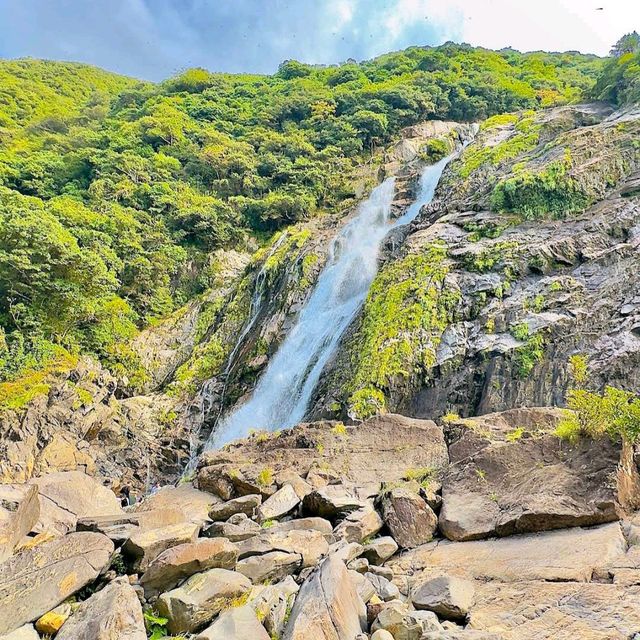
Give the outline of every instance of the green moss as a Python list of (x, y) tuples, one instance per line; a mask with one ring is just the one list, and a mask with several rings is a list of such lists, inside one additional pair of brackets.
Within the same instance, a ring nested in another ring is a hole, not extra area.
[(536, 364), (542, 360), (544, 356), (545, 339), (542, 333), (531, 334), (526, 323), (522, 323), (512, 328), (511, 333), (518, 340), (525, 343), (523, 346), (518, 348), (515, 353), (514, 360), (516, 364), (516, 372), (519, 378), (524, 379), (530, 375)]
[(302, 276), (299, 284), (302, 289), (306, 289), (310, 287), (312, 283), (311, 278), (315, 270), (315, 268), (320, 258), (316, 253), (310, 253), (305, 255), (302, 261), (301, 267), (302, 271)]
[(420, 152), (421, 158), (430, 163), (435, 163), (448, 155), (454, 149), (450, 139), (440, 138), (430, 138), (421, 149)]
[(270, 468), (266, 467), (261, 470), (256, 479), (259, 486), (263, 487), (267, 487), (272, 485), (274, 480), (274, 471)]
[(445, 260), (447, 250), (438, 244), (419, 254), (409, 254), (402, 259), (385, 265), (374, 281), (364, 306), (363, 317), (360, 327), (350, 346), (353, 375), (347, 387), (349, 414), (358, 418), (364, 418), (384, 410), (386, 406), (385, 390), (397, 379), (410, 380), (417, 372), (427, 370), (435, 365), (435, 351), (443, 331), (451, 320), (460, 297), (459, 293), (443, 287), (448, 270)]
[(503, 263), (514, 256), (516, 250), (520, 245), (514, 241), (502, 241), (484, 247), (481, 251), (467, 254), (464, 259), (464, 264), (466, 269), (474, 272), (485, 273), (494, 269), (498, 264)]

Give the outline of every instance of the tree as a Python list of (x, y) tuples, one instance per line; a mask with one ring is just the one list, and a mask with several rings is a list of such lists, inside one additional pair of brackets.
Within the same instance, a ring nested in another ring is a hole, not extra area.
[(614, 45), (610, 51), (610, 55), (616, 57), (622, 57), (624, 54), (633, 53), (640, 51), (640, 35), (635, 31), (627, 34), (620, 38)]

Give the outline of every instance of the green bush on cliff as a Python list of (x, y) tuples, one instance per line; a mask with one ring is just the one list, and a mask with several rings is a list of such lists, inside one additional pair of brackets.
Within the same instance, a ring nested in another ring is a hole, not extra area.
[(348, 405), (350, 414), (361, 419), (383, 410), (386, 405), (385, 392), (394, 380), (401, 379), (407, 381), (418, 372), (427, 370), (435, 364), (435, 351), (443, 331), (451, 320), (459, 299), (459, 292), (443, 287), (448, 270), (446, 263), (446, 249), (441, 246), (431, 246), (424, 253), (408, 255), (384, 266), (374, 281), (364, 306), (362, 321), (355, 339), (350, 346), (353, 371), (347, 391), (349, 395)]

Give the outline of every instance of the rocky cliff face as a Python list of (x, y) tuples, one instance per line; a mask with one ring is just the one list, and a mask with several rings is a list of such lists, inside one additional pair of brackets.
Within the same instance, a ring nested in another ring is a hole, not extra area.
[(317, 396), (315, 414), (364, 417), (381, 410), (398, 410), (417, 417), (434, 417), (450, 411), (466, 416), (527, 405), (562, 405), (568, 383), (567, 365), (570, 355), (586, 355), (596, 386), (608, 383), (637, 393), (640, 388), (639, 290), (638, 286), (640, 201), (638, 187), (640, 113), (636, 107), (616, 114), (606, 105), (595, 104), (498, 117), (484, 123), (475, 142), (446, 171), (434, 201), (408, 229), (389, 240), (388, 257), (352, 330)]

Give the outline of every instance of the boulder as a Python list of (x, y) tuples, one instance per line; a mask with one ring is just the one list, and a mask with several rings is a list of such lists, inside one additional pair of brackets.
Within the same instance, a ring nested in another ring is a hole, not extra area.
[(12, 557), (0, 565), (0, 634), (10, 632), (48, 612), (86, 585), (93, 581), (108, 564), (114, 549), (113, 543), (105, 536), (95, 533), (84, 532), (68, 534), (24, 551)]
[(410, 549), (426, 543), (432, 539), (437, 527), (438, 520), (436, 515), (426, 502), (417, 494), (404, 488), (396, 488), (384, 494), (381, 503), (383, 519), (394, 539), (401, 548)]
[(384, 524), (382, 519), (372, 505), (368, 505), (363, 508), (348, 514), (337, 526), (334, 531), (335, 537), (339, 539), (341, 538), (349, 542), (356, 542), (360, 543), (366, 539), (376, 535), (382, 528)]
[(303, 561), (301, 554), (279, 551), (271, 551), (262, 555), (251, 556), (239, 561), (236, 567), (237, 571), (250, 579), (253, 583), (257, 583), (265, 581), (276, 581), (284, 578), (298, 571), (302, 566)]
[(274, 551), (281, 551), (299, 554), (302, 558), (302, 568), (314, 567), (329, 550), (329, 545), (324, 536), (317, 530), (280, 530), (275, 528), (237, 544), (238, 551), (240, 560), (252, 556), (264, 554)]
[(512, 442), (492, 439), (469, 430), (457, 441), (459, 458), (444, 475), (442, 493), (443, 503), (439, 519), (440, 530), (448, 539), (461, 541), (578, 526), (590, 526), (617, 520), (629, 509), (637, 508), (640, 484), (635, 466), (631, 462), (631, 447), (622, 447), (607, 438), (598, 439), (582, 438), (573, 446), (552, 435), (540, 435), (536, 437), (522, 437)]
[[(346, 435), (335, 429), (337, 423), (325, 421), (300, 425), (294, 429), (281, 432), (277, 437), (251, 438), (240, 441), (222, 451), (205, 453), (198, 468), (198, 487), (218, 493), (221, 467), (237, 473), (253, 468), (271, 468), (276, 479), (284, 472), (297, 474), (312, 484), (307, 474), (314, 469), (335, 469), (346, 482), (362, 484), (384, 482), (388, 483), (400, 481), (409, 469), (431, 467), (438, 470), (448, 464), (448, 453), (442, 430), (431, 420), (419, 420), (391, 414), (386, 414), (369, 419), (361, 424), (347, 427)], [(227, 480), (226, 484), (233, 491), (239, 490)]]
[(253, 516), (256, 510), (262, 504), (262, 495), (250, 494), (233, 499), (223, 503), (214, 505), (209, 512), (209, 517), (214, 521), (224, 521), (236, 514), (245, 514), (250, 517)]
[(386, 602), (400, 598), (400, 592), (397, 586), (392, 583), (389, 579), (371, 572), (365, 572), (364, 575), (374, 587), (376, 593), (380, 599)]
[(40, 512), (38, 490), (36, 486), (29, 487), (26, 492), (17, 491), (10, 485), (0, 485), (0, 564), (13, 554), (14, 549), (18, 544), (32, 529), (38, 521)]
[(312, 485), (301, 477), (298, 473), (290, 469), (286, 469), (277, 475), (276, 480), (280, 486), (287, 485), (285, 484), (291, 485), (301, 501), (309, 493), (313, 490)]
[(375, 632), (371, 635), (371, 640), (394, 640), (394, 639), (390, 632), (386, 630), (382, 629), (380, 629)]
[(290, 484), (286, 484), (260, 505), (257, 510), (257, 520), (262, 523), (271, 520), (276, 520), (292, 512), (300, 503), (301, 499)]
[(398, 601), (387, 605), (381, 610), (371, 627), (371, 631), (375, 633), (380, 630), (389, 631), (395, 640), (421, 640), (433, 632), (441, 632), (442, 628), (435, 613), (424, 611), (410, 611), (405, 603)]
[(303, 501), (303, 509), (306, 515), (317, 516), (331, 520), (345, 516), (354, 511), (364, 508), (366, 503), (357, 491), (355, 487), (338, 484), (318, 488), (306, 495)]
[(322, 533), (329, 543), (333, 542), (333, 527), (329, 520), (318, 517), (308, 517), (304, 518), (299, 518), (277, 523), (268, 530), (273, 531), (284, 532), (296, 530), (313, 530)]
[(254, 610), (271, 637), (280, 638), (289, 615), (295, 594), (299, 591), (299, 586), (292, 577), (288, 577), (284, 580), (274, 585), (258, 585), (254, 586), (248, 603)]
[(270, 640), (270, 637), (264, 626), (261, 624), (253, 609), (249, 606), (245, 606), (233, 608), (223, 612), (213, 624), (195, 637), (195, 640)]
[(163, 552), (151, 561), (147, 569), (140, 579), (140, 583), (144, 589), (146, 598), (153, 597), (162, 592), (173, 588), (182, 580), (196, 573), (215, 568), (232, 570), (235, 566), (238, 556), (238, 550), (234, 544), (223, 538), (200, 538), (192, 542), (178, 545)]
[(117, 496), (97, 480), (80, 471), (53, 473), (30, 480), (28, 484), (38, 486), (40, 505), (40, 518), (33, 530), (37, 532), (49, 530), (60, 535), (75, 529), (78, 518), (89, 516), (114, 515), (123, 513)]
[(233, 601), (242, 597), (250, 591), (251, 583), (246, 577), (238, 573), (222, 569), (212, 569), (192, 576), (179, 587), (161, 595), (156, 605), (159, 613), (168, 619), (167, 629), (173, 634), (191, 633), (205, 626), (222, 610), (232, 605)]
[(62, 627), (56, 636), (56, 640), (143, 640), (147, 637), (141, 605), (135, 591), (125, 578), (121, 578), (113, 581), (82, 603), (71, 617)]
[(362, 555), (372, 564), (378, 565), (383, 563), (396, 553), (398, 546), (393, 538), (389, 536), (384, 536), (374, 540), (369, 544), (365, 546)]
[(618, 522), (590, 529), (573, 528), (565, 530), (515, 536), (498, 539), (457, 543), (446, 541), (433, 542), (409, 551), (391, 560), (387, 564), (397, 576), (410, 575), (413, 583), (443, 574), (508, 582), (524, 580), (574, 581), (587, 582), (593, 574), (606, 575), (608, 568), (625, 559), (626, 542)]
[(467, 629), (490, 632), (501, 640), (537, 640), (541, 638), (593, 640), (623, 640), (635, 638), (640, 628), (640, 587), (621, 587), (615, 584), (535, 581), (513, 583), (491, 582), (477, 586), (476, 601), (470, 612)]
[(348, 564), (360, 556), (364, 549), (363, 545), (353, 542), (352, 544), (342, 540), (331, 545), (329, 549), (329, 555), (336, 557), (346, 564)]
[(330, 556), (319, 567), (303, 584), (297, 597), (283, 635), (283, 640), (345, 640), (353, 638), (366, 628), (366, 609), (351, 580), (347, 569), (340, 559)]
[(262, 532), (263, 528), (258, 524), (252, 520), (245, 514), (237, 514), (229, 518), (228, 522), (215, 522), (204, 529), (203, 535), (207, 537), (222, 537), (226, 538), (232, 542), (240, 542), (250, 538)]
[(130, 537), (122, 548), (124, 554), (134, 558), (136, 568), (143, 571), (147, 569), (151, 562), (163, 552), (173, 547), (195, 541), (199, 531), (199, 524), (187, 522), (167, 526), (155, 529), (139, 530)]
[(464, 620), (474, 601), (475, 588), (473, 582), (457, 577), (444, 575), (424, 582), (413, 592), (411, 600), (416, 609), (432, 611), (442, 618), (453, 620)]
[(40, 640), (40, 637), (33, 626), (29, 624), (30, 625), (25, 625), (16, 630), (5, 635), (4, 634), (0, 636), (0, 640)]
[(156, 512), (168, 509), (174, 510), (179, 509), (182, 513), (182, 521), (188, 521), (201, 524), (207, 521), (209, 512), (212, 506), (221, 502), (218, 497), (210, 493), (198, 490), (188, 483), (183, 483), (176, 486), (167, 486), (161, 488), (132, 507), (134, 512)]
[(353, 583), (359, 596), (366, 605), (376, 594), (376, 589), (374, 586), (366, 576), (353, 570), (348, 570), (349, 578)]

